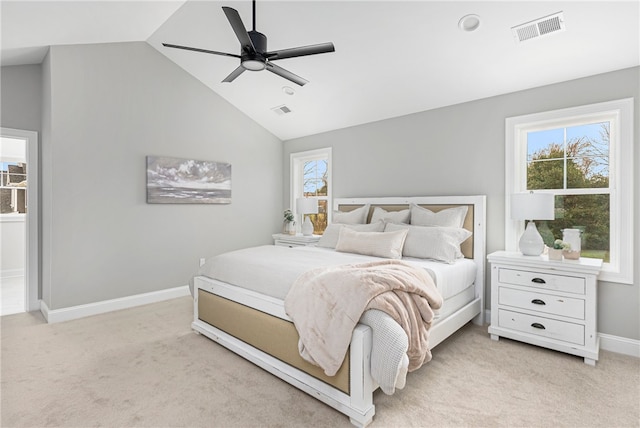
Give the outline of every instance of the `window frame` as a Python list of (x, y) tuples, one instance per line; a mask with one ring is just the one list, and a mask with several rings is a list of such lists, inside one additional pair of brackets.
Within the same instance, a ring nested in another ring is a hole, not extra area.
[[(617, 100), (507, 118), (505, 125), (505, 249), (509, 251), (517, 251), (519, 237), (524, 230), (524, 222), (510, 219), (511, 194), (527, 191), (526, 179), (527, 163), (527, 132), (558, 127), (566, 127), (585, 122), (611, 121), (610, 141), (609, 189), (599, 189), (598, 193), (610, 193), (610, 246), (611, 262), (604, 263), (599, 279), (605, 281), (628, 284), (633, 284), (633, 245), (634, 235), (633, 220), (634, 216), (633, 207), (633, 133), (634, 129), (633, 106), (633, 98)], [(577, 193), (575, 189), (568, 189), (564, 192), (549, 190), (536, 190), (560, 195)]]
[[(40, 309), (39, 289), (40, 279), (39, 267), (40, 263), (40, 246), (41, 242), (40, 217), (39, 195), (40, 191), (39, 175), (40, 173), (38, 132), (4, 127), (0, 127), (0, 136), (4, 137), (20, 139), (25, 141), (26, 147), (27, 181), (26, 195), (28, 208), (26, 214), (18, 214), (25, 219), (25, 284), (25, 311), (33, 311)], [(6, 217), (0, 217), (1, 221), (6, 221)]]
[[(291, 210), (295, 213), (296, 219), (296, 229), (299, 233), (301, 227), (298, 214), (296, 208), (296, 199), (303, 196), (304, 186), (304, 174), (303, 167), (305, 162), (315, 160), (327, 160), (327, 194), (326, 198), (327, 204), (327, 224), (330, 224), (332, 212), (332, 147), (323, 148), (299, 152), (290, 153), (290, 196), (289, 205)], [(318, 197), (319, 200), (324, 200), (326, 197)]]

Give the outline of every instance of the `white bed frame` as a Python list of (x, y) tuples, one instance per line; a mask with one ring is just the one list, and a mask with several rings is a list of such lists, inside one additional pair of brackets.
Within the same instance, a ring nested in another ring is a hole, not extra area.
[[(199, 276), (194, 279), (194, 320), (191, 326), (195, 331), (204, 335), (287, 382), (348, 416), (354, 425), (363, 427), (371, 423), (375, 412), (373, 401), (373, 393), (378, 386), (372, 378), (370, 372), (370, 355), (372, 336), (370, 327), (358, 324), (353, 332), (350, 349), (350, 394), (345, 393), (295, 368), (199, 319), (198, 314), (198, 288), (283, 319), (290, 321), (280, 300), (205, 277)], [(334, 210), (341, 205), (368, 204), (385, 205), (401, 205), (413, 203), (435, 205), (455, 205), (459, 204), (474, 205), (474, 236), (473, 259), (477, 265), (474, 300), (447, 317), (437, 320), (431, 328), (429, 338), (429, 349), (433, 348), (470, 321), (480, 325), (484, 325), (485, 226), (486, 196), (459, 196), (388, 198), (342, 198), (334, 200)]]

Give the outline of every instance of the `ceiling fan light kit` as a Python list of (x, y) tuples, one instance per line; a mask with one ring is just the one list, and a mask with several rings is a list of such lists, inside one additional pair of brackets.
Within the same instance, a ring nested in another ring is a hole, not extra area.
[(265, 62), (255, 59), (246, 59), (241, 62), (242, 67), (246, 69), (246, 70), (255, 71), (259, 71), (263, 70), (267, 67), (266, 66)]
[(283, 68), (276, 65), (272, 61), (296, 57), (327, 53), (336, 51), (332, 42), (273, 51), (267, 51), (267, 36), (255, 30), (255, 0), (253, 0), (253, 31), (247, 31), (237, 11), (229, 7), (222, 7), (227, 18), (241, 45), (241, 51), (240, 55), (172, 44), (162, 43), (166, 47), (187, 50), (204, 53), (240, 58), (240, 65), (225, 78), (222, 82), (231, 82), (246, 70), (255, 71), (267, 70), (301, 86), (305, 85), (308, 81)]

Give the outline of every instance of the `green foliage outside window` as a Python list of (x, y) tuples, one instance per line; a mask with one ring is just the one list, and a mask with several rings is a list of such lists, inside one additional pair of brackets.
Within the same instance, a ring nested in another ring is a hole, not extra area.
[[(582, 230), (582, 255), (588, 257), (602, 258), (605, 262), (609, 262), (610, 240), (610, 207), (608, 158), (609, 146), (609, 123), (589, 124), (588, 126), (598, 126), (601, 130), (595, 137), (593, 133), (561, 141), (549, 141), (534, 151), (529, 153), (527, 168), (527, 190), (558, 190), (555, 197), (556, 216), (554, 221), (537, 221), (536, 224), (546, 244), (552, 248), (554, 240), (562, 237), (562, 230), (566, 228), (578, 229)], [(583, 192), (572, 192), (573, 189), (608, 189), (601, 193), (591, 191)], [(567, 135), (566, 128), (563, 135)]]

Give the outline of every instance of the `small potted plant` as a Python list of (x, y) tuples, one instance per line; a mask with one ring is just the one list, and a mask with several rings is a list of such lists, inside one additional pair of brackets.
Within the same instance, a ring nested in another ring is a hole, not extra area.
[(562, 260), (563, 254), (564, 251), (570, 249), (570, 244), (567, 243), (559, 239), (556, 239), (553, 244), (553, 248), (549, 248), (548, 253), (549, 260)]
[(288, 209), (284, 211), (283, 232), (283, 233), (293, 235), (295, 235), (296, 231), (295, 230), (295, 217), (291, 210), (289, 209)]

